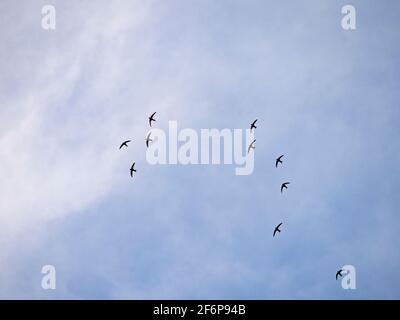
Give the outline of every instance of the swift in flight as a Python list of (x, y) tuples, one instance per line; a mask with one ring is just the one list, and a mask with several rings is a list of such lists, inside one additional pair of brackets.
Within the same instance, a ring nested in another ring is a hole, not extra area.
[(248, 149), (248, 153), (249, 153), (251, 149), (255, 149), (254, 143), (257, 141), (255, 140), (249, 145)]
[(276, 168), (280, 162), (282, 164), (283, 163), (281, 159), (283, 159), (281, 158), (285, 156), (283, 155), (279, 156), (276, 160)]
[(134, 169), (135, 163), (136, 162), (134, 162), (130, 169), (130, 174), (132, 178), (133, 176), (133, 172), (137, 173), (136, 172), (136, 169)]
[(279, 225), (275, 227), (275, 229), (273, 233), (273, 237), (275, 237), (275, 235), (278, 231), (280, 234), (281, 230), (279, 228), (282, 224), (281, 222)]
[(282, 193), (284, 188), (287, 189), (289, 188), (286, 186), (290, 184), (290, 182), (286, 182), (282, 184), (281, 187), (281, 193)]
[(125, 141), (120, 145), (119, 149), (121, 149), (123, 147), (128, 147), (128, 143), (132, 141), (131, 140), (127, 140)]
[(154, 117), (156, 113), (155, 111), (149, 118), (149, 123), (151, 128), (152, 124), (152, 121), (154, 121), (155, 123), (156, 119), (155, 121)]

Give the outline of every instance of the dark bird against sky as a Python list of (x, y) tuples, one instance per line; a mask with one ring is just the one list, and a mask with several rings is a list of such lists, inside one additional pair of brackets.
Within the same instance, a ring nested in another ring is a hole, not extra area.
[(149, 118), (149, 123), (151, 128), (152, 124), (152, 121), (154, 121), (155, 123), (156, 119), (155, 121), (154, 117), (156, 113), (155, 111)]
[(342, 273), (340, 272), (345, 271), (341, 269), (337, 271), (336, 276), (336, 281), (338, 278), (338, 276), (342, 277)]
[(282, 184), (281, 187), (281, 193), (282, 193), (284, 188), (287, 189), (289, 188), (286, 186), (290, 184), (290, 182), (286, 182)]
[(283, 155), (279, 156), (276, 160), (276, 168), (280, 162), (282, 164), (283, 163), (281, 159), (283, 159), (281, 158), (285, 156)]
[(249, 146), (248, 149), (248, 153), (249, 153), (251, 149), (255, 149), (254, 143), (256, 142), (256, 138)]
[(154, 140), (150, 139), (151, 132), (150, 131), (146, 137), (146, 146), (148, 147), (149, 146), (149, 142), (152, 142)]
[(131, 177), (133, 177), (133, 172), (137, 173), (136, 172), (136, 169), (134, 169), (135, 163), (136, 162), (134, 162), (131, 167), (130, 170)]
[(126, 147), (128, 147), (128, 143), (132, 141), (131, 140), (127, 140), (125, 141), (120, 145), (119, 149), (120, 149), (125, 146)]
[(282, 231), (278, 228), (283, 224), (281, 222), (280, 225), (279, 223), (277, 227), (276, 225), (274, 232), (273, 233), (273, 237), (275, 237), (276, 232), (280, 232), (279, 233)]
[(252, 124), (251, 125), (250, 131), (251, 130), (252, 132), (252, 129), (256, 129), (258, 127), (255, 126), (255, 122), (256, 123), (258, 119), (254, 120)]

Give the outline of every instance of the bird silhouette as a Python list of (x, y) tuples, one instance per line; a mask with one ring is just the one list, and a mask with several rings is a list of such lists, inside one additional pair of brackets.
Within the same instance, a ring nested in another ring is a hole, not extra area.
[(128, 147), (128, 143), (132, 141), (131, 140), (127, 140), (125, 141), (120, 145), (119, 149), (120, 149), (125, 146), (126, 147)]
[(149, 146), (149, 142), (152, 142), (154, 140), (150, 139), (151, 132), (150, 131), (146, 137), (146, 146), (148, 147)]
[(154, 117), (156, 113), (155, 111), (149, 118), (149, 123), (151, 128), (152, 124), (152, 121), (154, 121), (155, 123), (156, 119), (155, 121)]
[(134, 171), (136, 174), (136, 169), (134, 169), (135, 163), (136, 162), (134, 162), (131, 167), (130, 169), (130, 173), (131, 177), (133, 177), (133, 173)]
[(249, 146), (248, 149), (248, 153), (249, 153), (251, 149), (255, 149), (254, 143), (256, 142), (256, 138)]
[(279, 233), (282, 231), (278, 228), (283, 224), (281, 223), (279, 224), (275, 227), (273, 234), (273, 237), (275, 237), (276, 232), (280, 232)]
[(256, 123), (258, 119), (257, 119), (253, 121), (253, 123), (251, 123), (251, 128), (250, 129), (252, 132), (252, 129), (256, 129), (257, 127), (256, 125), (255, 127), (255, 122)]
[(283, 155), (279, 156), (276, 160), (276, 168), (280, 162), (282, 164), (283, 163), (281, 159), (283, 159), (281, 158), (285, 156)]
[(341, 272), (345, 270), (341, 269), (337, 271), (336, 276), (336, 281), (338, 278), (338, 276), (342, 277), (343, 276)]
[(281, 193), (282, 193), (284, 188), (287, 189), (288, 187), (286, 186), (290, 184), (290, 182), (284, 182), (286, 183), (282, 183), (281, 188)]

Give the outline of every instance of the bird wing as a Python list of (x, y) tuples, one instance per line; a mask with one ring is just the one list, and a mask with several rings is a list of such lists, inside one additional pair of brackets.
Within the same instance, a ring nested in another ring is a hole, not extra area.
[(278, 227), (277, 225), (274, 231), (273, 236), (275, 236), (276, 232), (280, 232), (279, 227), (284, 223), (280, 223), (279, 225), (278, 223)]
[(148, 147), (150, 141), (152, 141), (150, 138), (151, 132), (151, 130), (146, 137), (146, 146)]
[(149, 123), (151, 127), (151, 122), (156, 120), (153, 118), (156, 113), (155, 111), (149, 118)]
[(253, 146), (256, 141), (255, 139), (249, 146), (248, 149), (248, 154), (250, 151), (250, 149), (254, 147), (255, 146)]
[(128, 140), (124, 141), (120, 146), (120, 150), (123, 146), (127, 146), (127, 143), (131, 142), (131, 140)]

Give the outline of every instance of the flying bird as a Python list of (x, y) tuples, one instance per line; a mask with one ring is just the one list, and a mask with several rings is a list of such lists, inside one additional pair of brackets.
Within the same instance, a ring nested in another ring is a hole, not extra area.
[(127, 140), (125, 141), (120, 145), (119, 149), (120, 149), (125, 146), (126, 147), (128, 147), (128, 143), (132, 141), (131, 140)]
[(290, 184), (290, 182), (286, 182), (282, 184), (281, 187), (281, 193), (282, 193), (284, 188), (287, 189), (288, 187), (286, 186)]
[(251, 123), (251, 128), (250, 129), (252, 132), (252, 129), (256, 129), (257, 127), (256, 125), (255, 127), (255, 122), (256, 123), (258, 119), (257, 119), (253, 121), (253, 123)]
[(279, 225), (275, 227), (275, 229), (273, 233), (273, 237), (275, 237), (276, 232), (280, 232), (279, 233), (282, 231), (278, 228), (283, 224), (281, 222)]
[(155, 123), (156, 119), (155, 121), (154, 117), (156, 113), (155, 111), (149, 118), (149, 123), (151, 128), (152, 124), (152, 121), (154, 121)]
[(345, 271), (341, 269), (337, 271), (336, 276), (336, 281), (338, 278), (338, 276), (342, 277), (343, 276), (341, 272), (343, 271)]
[(249, 153), (251, 149), (255, 149), (254, 143), (256, 142), (256, 138), (249, 146), (248, 149), (248, 153)]
[(131, 167), (130, 169), (130, 173), (131, 177), (133, 177), (133, 173), (134, 171), (136, 174), (136, 169), (134, 169), (135, 163), (136, 162), (134, 162)]
[(146, 146), (148, 147), (149, 146), (149, 142), (152, 142), (154, 140), (150, 139), (151, 132), (149, 132), (146, 138)]
[(282, 160), (281, 160), (284, 155), (279, 156), (276, 160), (276, 168), (280, 162), (282, 164), (283, 163)]

